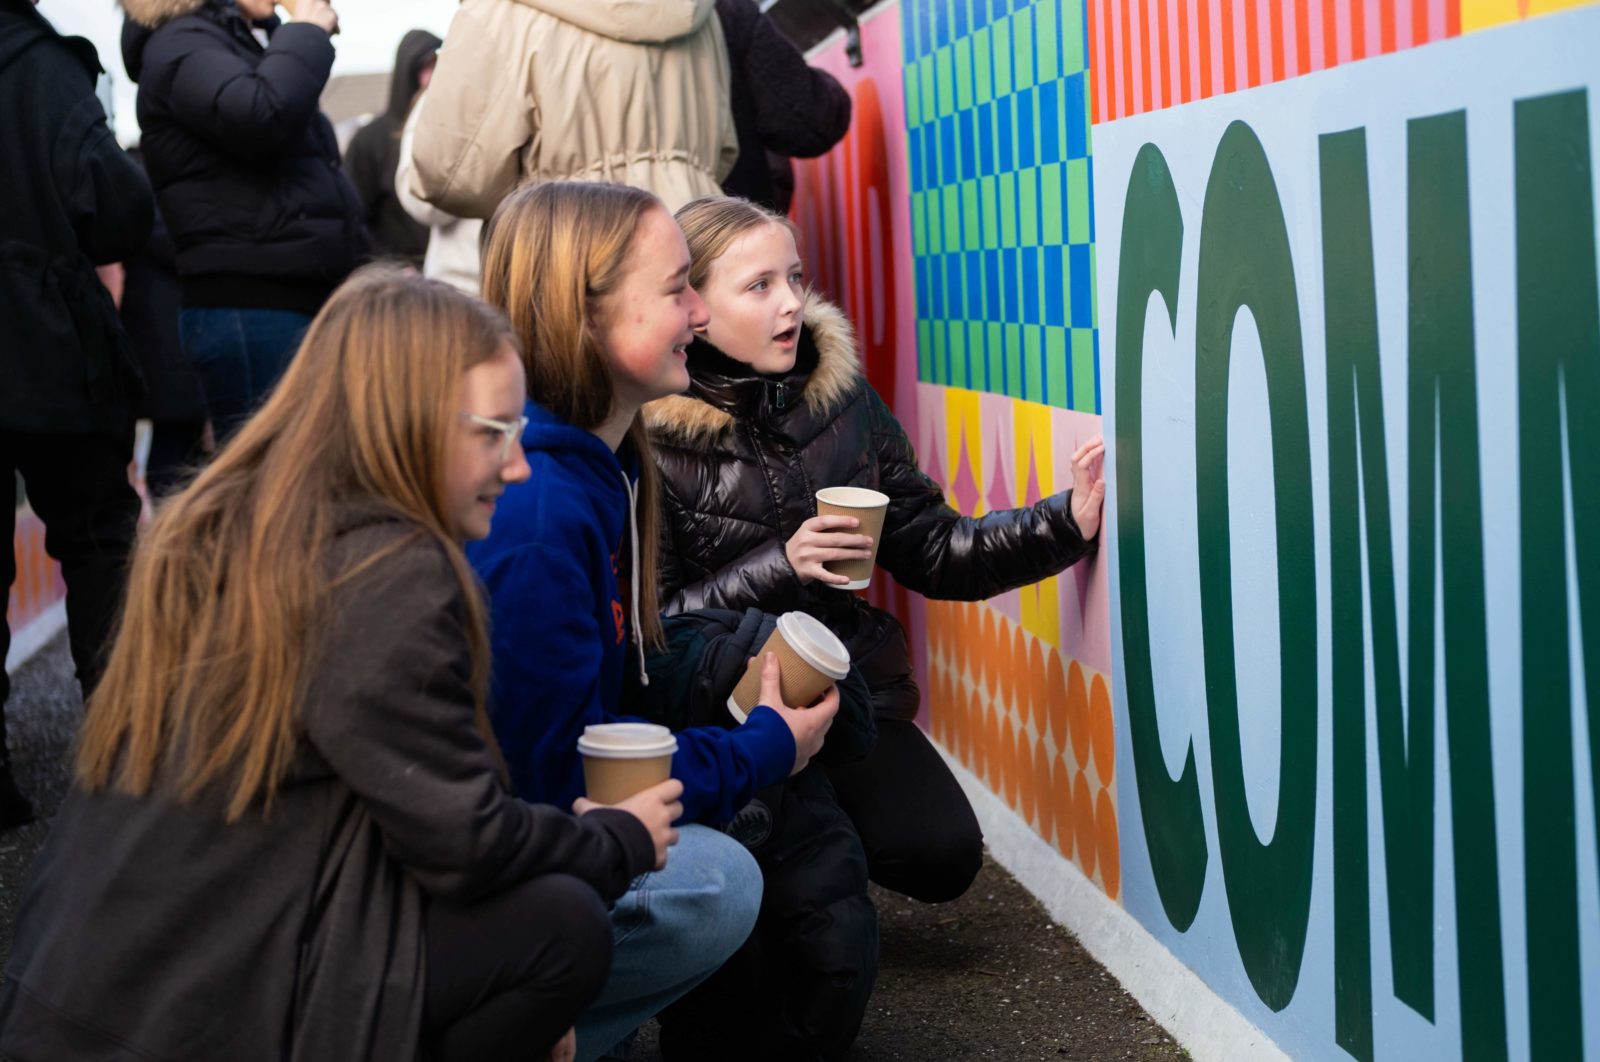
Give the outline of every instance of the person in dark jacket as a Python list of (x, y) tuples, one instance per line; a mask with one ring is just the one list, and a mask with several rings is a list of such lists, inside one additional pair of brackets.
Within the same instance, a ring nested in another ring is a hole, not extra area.
[(792, 179), (784, 189), (773, 177), (774, 157), (785, 167), (789, 157), (811, 158), (823, 155), (842, 139), (849, 127), (852, 109), (850, 94), (828, 73), (810, 66), (795, 46), (753, 0), (717, 0), (716, 9), (728, 45), (732, 114), (740, 151), (733, 169), (721, 182), (722, 190), (783, 213), (793, 192)]
[[(857, 1037), (878, 969), (877, 915), (869, 895), (866, 856), (853, 824), (838, 804), (826, 769), (859, 763), (870, 753), (876, 736), (869, 688), (854, 668), (839, 684), (840, 710), (823, 749), (806, 769), (760, 794), (733, 819), (726, 831), (749, 847), (762, 871), (764, 892), (760, 914), (749, 939), (713, 976), (659, 1016), (661, 1050), (664, 1059), (702, 1062), (839, 1057)], [(709, 608), (664, 619), (664, 648), (647, 653), (648, 685), (625, 684), (625, 696), (639, 715), (674, 728), (734, 725), (726, 702), (752, 657), (773, 633), (778, 617), (751, 608), (742, 613)]]
[(182, 344), (201, 375), (213, 429), (222, 439), (250, 414), (280, 376), (313, 314), (367, 252), (359, 198), (342, 169), (333, 128), (317, 107), (335, 55), (330, 37), (339, 24), (327, 0), (294, 0), (292, 21), (280, 23), (271, 0), (122, 0), (127, 14), (121, 46), (128, 75), (139, 84), (137, 107), (146, 164), (174, 243), (183, 299)]
[(530, 474), (516, 441), (524, 384), (515, 344), (502, 317), (440, 283), (378, 267), (354, 278), (328, 301), (279, 390), (195, 482), (159, 510), (133, 561), (128, 609), (77, 744), (75, 781), (24, 892), (0, 999), (0, 1052), (20, 1062), (131, 1058), (191, 1062), (327, 1062), (534, 1059), (562, 1042), (570, 1058), (572, 1023), (605, 982), (611, 949), (606, 903), (667, 857), (681, 784), (670, 779), (608, 809), (579, 800), (573, 813), (519, 801), (504, 786), (485, 709), (489, 656), (485, 609), (461, 545), (488, 532), (494, 495)]
[(826, 486), (875, 488), (891, 498), (875, 558), (901, 585), (935, 598), (975, 600), (1051, 576), (1094, 551), (1105, 486), (1097, 471), (1104, 444), (1096, 437), (1074, 455), (1074, 482), (1085, 489), (1060, 493), (1030, 507), (965, 518), (947, 505), (942, 490), (921, 471), (903, 428), (861, 374), (852, 329), (840, 311), (816, 298), (807, 299), (792, 227), (786, 219), (742, 200), (710, 199), (691, 204), (678, 213), (694, 260), (689, 279), (707, 301), (711, 320), (689, 352), (689, 393), (653, 403), (645, 412), (664, 486), (660, 595), (667, 613), (711, 607), (806, 611), (828, 625), (846, 644), (873, 691), (879, 740), (862, 764), (831, 772), (836, 790), (865, 844), (874, 882), (930, 903), (962, 894), (981, 866), (981, 835), (969, 804), (943, 761), (914, 722), (920, 703), (905, 632), (892, 615), (837, 587), (849, 579), (823, 570), (825, 562), (869, 555), (871, 543), (848, 517), (816, 516), (815, 491)]
[[(133, 538), (140, 503), (126, 476), (132, 453), (132, 416), (141, 391), (137, 366), (114, 304), (94, 268), (133, 256), (147, 240), (152, 222), (152, 193), (138, 166), (116, 145), (95, 92), (100, 60), (88, 41), (60, 36), (28, 0), (0, 0), (0, 157), (0, 373), (0, 479), (9, 489), (20, 472), (34, 510), (47, 526), (47, 550), (60, 563), (66, 584), (69, 639), (80, 684), (86, 695), (95, 685), (101, 650), (121, 596), (125, 560)], [(3, 708), (10, 686), (0, 670), (0, 831), (32, 821), (32, 807), (16, 786), (7, 749)], [(2, 504), (4, 545), (0, 550), (0, 594), (15, 578), (13, 498)], [(9, 646), (10, 632), (0, 619), (0, 659)]]
[(406, 32), (397, 49), (390, 84), (390, 96), (387, 110), (356, 132), (345, 153), (345, 168), (364, 206), (363, 219), (372, 238), (372, 248), (374, 255), (403, 259), (415, 267), (421, 267), (429, 239), (429, 228), (413, 220), (396, 196), (395, 179), (398, 166), (401, 136), (413, 104), (430, 79), (442, 40), (424, 29)]
[[(121, 319), (132, 340), (145, 385), (145, 395), (138, 412), (151, 421), (150, 445), (145, 463), (145, 483), (150, 498), (159, 499), (169, 495), (203, 456), (207, 414), (199, 377), (180, 343), (181, 292), (176, 271), (176, 248), (157, 209), (151, 237), (143, 249), (124, 263), (125, 281), (120, 307)], [(135, 148), (129, 155), (140, 161), (140, 154)]]

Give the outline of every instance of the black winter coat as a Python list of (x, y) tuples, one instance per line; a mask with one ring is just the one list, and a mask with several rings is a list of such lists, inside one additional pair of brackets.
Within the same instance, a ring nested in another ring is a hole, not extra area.
[(121, 44), (128, 75), (139, 84), (137, 107), (147, 168), (175, 243), (185, 307), (269, 308), (311, 314), (367, 254), (359, 198), (343, 171), (333, 127), (317, 107), (335, 55), (329, 35), (316, 25), (268, 20), (256, 26), (270, 36), (264, 48), (232, 0), (122, 0), (128, 16)]
[[(707, 981), (661, 1016), (663, 1047), (671, 1056), (717, 1062), (756, 1058), (789, 1060), (839, 1056), (857, 1036), (879, 967), (876, 911), (869, 897), (866, 855), (855, 826), (840, 805), (824, 765), (843, 766), (865, 758), (876, 738), (869, 690), (855, 668), (840, 685), (841, 707), (821, 752), (805, 770), (760, 793), (728, 829), (751, 848), (763, 872), (764, 892), (759, 920), (748, 941)], [(665, 646), (647, 655), (649, 686), (638, 686), (629, 670), (627, 700), (635, 713), (675, 728), (734, 724), (725, 704), (750, 659), (774, 632), (776, 617), (752, 608), (743, 613), (709, 608), (668, 617), (664, 623)]]
[(387, 110), (356, 132), (345, 153), (345, 168), (363, 204), (363, 220), (371, 238), (374, 255), (407, 259), (420, 269), (430, 236), (428, 227), (417, 222), (405, 211), (395, 192), (401, 134), (418, 90), (418, 80), (425, 65), (433, 59), (442, 43), (438, 37), (424, 30), (411, 30), (402, 38), (396, 53), (390, 85), (390, 98)]
[(141, 390), (132, 347), (94, 266), (126, 259), (140, 250), (150, 234), (153, 210), (150, 187), (136, 163), (117, 146), (94, 88), (101, 68), (94, 48), (84, 39), (61, 37), (28, 0), (0, 0), (0, 165), (0, 430), (48, 432), (126, 431)]
[(808, 158), (823, 155), (842, 139), (849, 127), (853, 103), (848, 93), (829, 73), (809, 66), (797, 48), (760, 9), (755, 0), (717, 0), (716, 10), (723, 29), (730, 60), (730, 92), (732, 111), (740, 152), (734, 168), (721, 183), (725, 193), (750, 199), (771, 209), (787, 210), (787, 195), (775, 186), (767, 155)]
[(973, 519), (947, 506), (942, 489), (920, 470), (910, 440), (885, 404), (861, 375), (851, 325), (837, 309), (814, 298), (807, 308), (796, 366), (781, 376), (762, 376), (699, 340), (691, 347), (689, 393), (649, 404), (645, 413), (663, 479), (664, 515), (659, 588), (665, 611), (756, 606), (773, 613), (799, 608), (827, 624), (846, 644), (871, 689), (876, 712), (892, 718), (913, 719), (920, 706), (905, 631), (894, 617), (852, 593), (815, 583), (802, 585), (785, 555), (785, 544), (803, 522), (816, 514), (815, 492), (822, 487), (847, 485), (878, 489), (891, 499), (878, 545), (877, 563), (904, 586), (934, 599), (978, 600), (1054, 575), (1091, 551), (1070, 513), (1070, 492), (1054, 495), (1029, 508), (993, 512)]
[(556, 808), (526, 804), (504, 790), (476, 724), (463, 590), (441, 548), (401, 522), (381, 520), (349, 528), (337, 541), (331, 575), (391, 550), (339, 587), (299, 711), (302, 734), (270, 815), (254, 810), (232, 825), (222, 822), (220, 796), (179, 803), (157, 777), (157, 793), (137, 798), (115, 791), (72, 791), (61, 809), (21, 899), (16, 936), (0, 994), (0, 1052), (22, 1062), (153, 1059), (175, 1062), (407, 1062), (419, 1056), (425, 971), (424, 920), (428, 902), (467, 904), (544, 873), (572, 873), (611, 901), (655, 861), (649, 834), (636, 818), (605, 808), (578, 818)]

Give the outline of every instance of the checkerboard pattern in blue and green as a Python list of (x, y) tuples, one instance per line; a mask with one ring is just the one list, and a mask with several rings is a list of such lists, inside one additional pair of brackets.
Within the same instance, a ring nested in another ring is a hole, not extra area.
[(924, 382), (990, 392), (1095, 414), (1101, 413), (1090, 148), (1085, 0), (903, 0), (902, 15), (917, 318), (918, 376)]

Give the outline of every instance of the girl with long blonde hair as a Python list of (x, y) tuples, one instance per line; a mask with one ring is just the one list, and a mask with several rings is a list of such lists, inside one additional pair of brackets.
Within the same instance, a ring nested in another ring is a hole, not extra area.
[[(624, 669), (637, 668), (645, 684), (644, 648), (661, 637), (655, 585), (656, 487), (640, 407), (684, 387), (683, 350), (704, 318), (704, 307), (687, 283), (688, 253), (674, 220), (652, 194), (618, 185), (551, 182), (525, 188), (507, 198), (490, 223), (482, 273), (485, 299), (506, 314), (522, 346), (529, 390), (523, 443), (532, 471), (529, 481), (508, 487), (493, 532), (467, 551), (491, 598), (494, 659), (492, 719), (514, 786), (523, 798), (565, 804), (584, 790), (576, 741), (587, 725), (615, 720), (629, 710), (622, 695)], [(758, 791), (802, 767), (819, 747), (839, 702), (836, 691), (808, 712), (779, 704), (774, 663), (761, 703), (739, 729), (701, 728), (681, 731), (671, 771), (683, 784), (684, 826), (668, 870), (639, 880), (612, 912), (619, 941), (612, 979), (578, 1027), (579, 1056), (594, 1058), (711, 972), (742, 943), (757, 915), (760, 874), (743, 846), (702, 824), (728, 821)]]
[(529, 476), (517, 439), (525, 384), (515, 338), (500, 315), (441, 284), (387, 269), (358, 272), (320, 311), (279, 387), (208, 468), (161, 508), (135, 549), (126, 606), (103, 680), (89, 701), (77, 752), (76, 782), (33, 869), (0, 997), (0, 1050), (21, 1062), (131, 1056), (177, 1060), (468, 1059), (571, 1057), (573, 1021), (605, 980), (611, 944), (604, 904), (665, 857), (679, 784), (669, 781), (613, 810), (579, 804), (580, 817), (510, 795), (484, 709), (490, 664), (485, 610), (461, 544), (487, 535), (499, 495)]

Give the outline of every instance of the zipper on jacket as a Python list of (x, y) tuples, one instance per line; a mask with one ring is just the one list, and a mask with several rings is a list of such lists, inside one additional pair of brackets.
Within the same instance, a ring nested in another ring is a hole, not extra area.
[(774, 384), (774, 402), (775, 408), (781, 410), (786, 408), (787, 398), (787, 385), (784, 381), (779, 381)]

